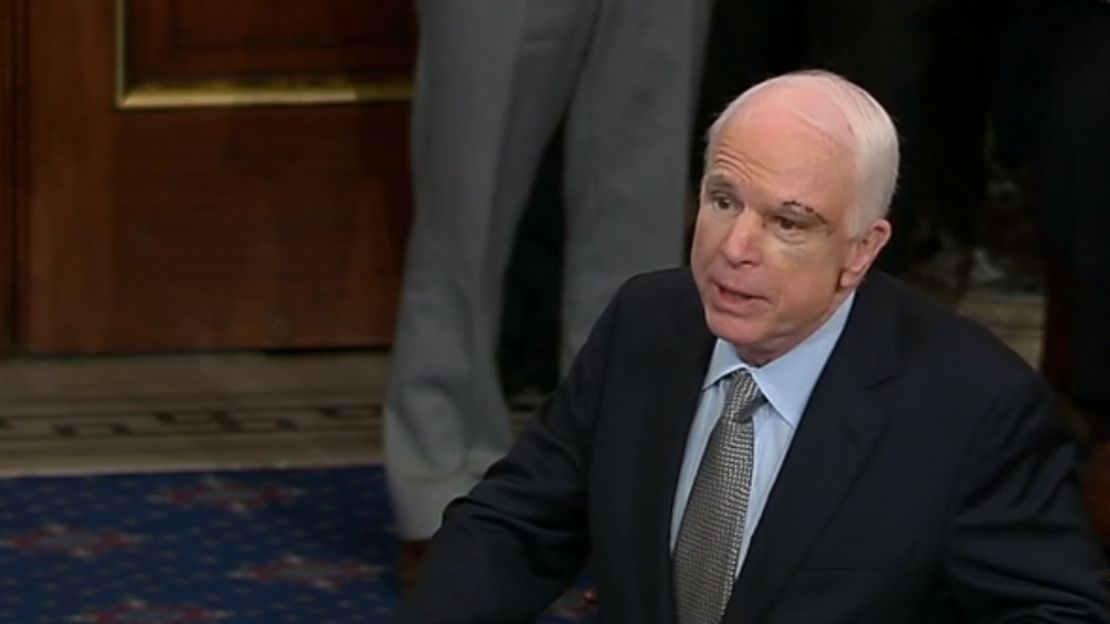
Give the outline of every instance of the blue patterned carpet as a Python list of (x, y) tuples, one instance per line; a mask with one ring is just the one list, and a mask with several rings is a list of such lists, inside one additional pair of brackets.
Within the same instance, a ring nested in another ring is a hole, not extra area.
[[(373, 624), (389, 622), (399, 597), (393, 566), (397, 546), (381, 468), (375, 467), (333, 469), (252, 471), (59, 478), (0, 479), (0, 623), (25, 624), (93, 623), (98, 624), (185, 624), (215, 622), (223, 624)], [(574, 590), (559, 600), (542, 620), (545, 624), (591, 622), (596, 618)]]

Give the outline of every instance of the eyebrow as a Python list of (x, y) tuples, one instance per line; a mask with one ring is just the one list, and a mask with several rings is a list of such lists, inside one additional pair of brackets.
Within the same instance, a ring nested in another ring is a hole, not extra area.
[[(831, 227), (827, 219), (811, 206), (794, 199), (788, 199), (779, 203), (778, 208), (815, 221), (826, 229), (831, 231)], [(738, 193), (735, 186), (727, 177), (714, 173), (705, 177), (703, 186), (706, 191), (725, 191), (734, 194)]]
[(723, 176), (716, 174), (711, 174), (705, 178), (704, 185), (705, 189), (720, 190), (726, 190), (735, 192), (735, 187), (732, 182)]

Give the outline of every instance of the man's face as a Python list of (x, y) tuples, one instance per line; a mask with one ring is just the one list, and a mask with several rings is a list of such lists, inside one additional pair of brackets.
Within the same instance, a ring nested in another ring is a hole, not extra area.
[(889, 235), (889, 224), (882, 220), (867, 225), (857, 237), (854, 202), (855, 180), (853, 155), (843, 140), (839, 142), (798, 113), (798, 103), (780, 107), (774, 95), (759, 94), (727, 123), (720, 132), (704, 179), (691, 256), (692, 271), (704, 306), (708, 326), (715, 335), (735, 345), (746, 361), (759, 366), (787, 352), (817, 329), (857, 285)]

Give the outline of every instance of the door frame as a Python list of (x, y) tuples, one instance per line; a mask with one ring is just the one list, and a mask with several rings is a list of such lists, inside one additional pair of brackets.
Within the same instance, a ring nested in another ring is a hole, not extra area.
[(17, 127), (21, 78), (20, 63), (23, 31), (18, 27), (22, 16), (23, 0), (0, 0), (0, 353), (10, 353), (14, 345), (15, 331), (16, 280), (15, 276), (19, 244), (16, 225), (19, 201), (20, 148)]

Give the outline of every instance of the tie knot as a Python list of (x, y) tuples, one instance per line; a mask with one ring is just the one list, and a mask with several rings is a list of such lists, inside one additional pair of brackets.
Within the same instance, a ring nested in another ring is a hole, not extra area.
[(741, 370), (733, 374), (730, 378), (730, 383), (724, 409), (724, 416), (732, 420), (741, 422), (751, 419), (755, 409), (765, 400), (755, 380), (747, 370)]

